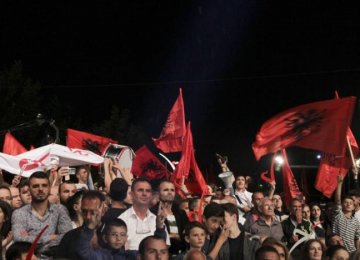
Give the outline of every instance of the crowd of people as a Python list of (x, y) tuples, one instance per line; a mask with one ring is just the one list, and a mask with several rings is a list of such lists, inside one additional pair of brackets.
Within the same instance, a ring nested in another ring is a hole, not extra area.
[(339, 175), (333, 203), (329, 203), (325, 208), (316, 203), (309, 203), (304, 197), (292, 198), (286, 208), (282, 194), (277, 193), (276, 183), (272, 182), (270, 191), (248, 190), (248, 176), (239, 175), (234, 178), (233, 189), (220, 189), (214, 185), (209, 185), (209, 195), (202, 197), (186, 192), (187, 197), (178, 195), (176, 188), (169, 179), (163, 179), (156, 182), (143, 178), (134, 178), (130, 170), (123, 168), (113, 159), (105, 158), (103, 182), (92, 183), (89, 166), (77, 166), (75, 178), (69, 180), (69, 167), (53, 165), (44, 171), (34, 172), (29, 178), (1, 173), (2, 178), (0, 188), (0, 224), (1, 252), (3, 259), (26, 259), (30, 254), (35, 259), (175, 259), (262, 260), (283, 260), (360, 259), (360, 191), (351, 189), (345, 196), (342, 191), (343, 177)]

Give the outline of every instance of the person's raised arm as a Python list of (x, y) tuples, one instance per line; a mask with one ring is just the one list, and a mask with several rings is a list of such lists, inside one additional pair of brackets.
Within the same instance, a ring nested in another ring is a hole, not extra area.
[(112, 169), (113, 164), (112, 159), (108, 158), (105, 158), (104, 161), (104, 179), (106, 192), (109, 193), (110, 191), (110, 185), (113, 180), (116, 176), (113, 174)]
[(341, 203), (341, 198), (342, 186), (344, 178), (342, 174), (339, 174), (337, 178), (337, 185), (335, 193), (335, 203), (338, 205), (342, 204)]

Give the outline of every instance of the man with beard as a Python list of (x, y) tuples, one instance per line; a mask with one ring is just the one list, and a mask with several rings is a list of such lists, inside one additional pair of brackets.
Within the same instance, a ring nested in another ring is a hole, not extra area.
[(49, 225), (38, 242), (42, 247), (42, 252), (46, 251), (52, 247), (57, 246), (65, 233), (72, 229), (71, 222), (67, 210), (63, 205), (57, 204), (53, 204), (48, 201), (48, 197), (50, 192), (50, 183), (46, 173), (38, 171), (32, 174), (29, 179), (29, 187), (32, 200), (31, 204), (26, 205), (14, 211), (12, 218), (12, 229), (14, 237), (14, 242), (18, 241), (33, 242), (42, 229), (47, 225)]
[(185, 252), (186, 248), (186, 244), (184, 238), (184, 228), (188, 223), (188, 219), (185, 211), (179, 209), (177, 205), (174, 204), (175, 194), (175, 185), (170, 181), (165, 179), (160, 182), (159, 187), (159, 196), (160, 202), (154, 207), (150, 210), (155, 214), (159, 211), (160, 206), (165, 217), (165, 223), (170, 239), (171, 245), (169, 249), (170, 255), (176, 255), (180, 252)]

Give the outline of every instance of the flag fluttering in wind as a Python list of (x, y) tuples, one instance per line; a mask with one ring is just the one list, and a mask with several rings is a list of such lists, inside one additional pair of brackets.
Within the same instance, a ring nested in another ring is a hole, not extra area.
[(345, 138), (347, 129), (350, 125), (355, 105), (356, 97), (348, 97), (335, 100), (329, 100), (311, 103), (292, 108), (277, 115), (265, 122), (256, 136), (256, 139), (252, 146), (257, 161), (263, 156), (291, 146), (296, 146), (304, 148), (312, 149), (337, 155), (341, 155), (346, 145)]
[(165, 178), (167, 174), (167, 170), (166, 168), (156, 156), (144, 145), (135, 152), (136, 156), (133, 162), (132, 167), (132, 172), (134, 176), (147, 178), (148, 180), (157, 179)]
[[(345, 177), (349, 169), (352, 165), (352, 160), (350, 155), (349, 146), (343, 149), (342, 155), (337, 155), (328, 153), (324, 153), (320, 162), (317, 175), (316, 177), (315, 186), (316, 189), (323, 193), (324, 196), (331, 198), (333, 194), (336, 189), (337, 183), (337, 175), (341, 174)], [(355, 138), (350, 128), (348, 126), (346, 134), (346, 139), (349, 143), (354, 157), (358, 157), (357, 156), (359, 152), (359, 148)], [(336, 99), (339, 99), (337, 92), (336, 93)]]
[(97, 135), (92, 134), (85, 132), (72, 129), (67, 129), (67, 146), (70, 148), (76, 148), (81, 149), (88, 150), (101, 155), (109, 144), (111, 143), (113, 144), (117, 144), (118, 142), (109, 138)]
[(184, 105), (181, 88), (180, 88), (178, 97), (168, 115), (167, 120), (164, 126), (160, 135), (157, 139), (153, 138), (154, 143), (156, 147), (165, 153), (176, 152), (180, 152), (182, 148), (183, 140), (186, 132), (185, 117)]
[(3, 147), (3, 153), (11, 155), (17, 155), (25, 152), (28, 150), (9, 132), (8, 131), (5, 135), (5, 137)]
[(283, 171), (283, 188), (285, 195), (285, 200), (287, 206), (291, 200), (291, 199), (298, 198), (302, 193), (300, 190), (296, 180), (290, 167), (285, 149), (282, 149), (281, 152), (282, 155), (284, 160)]
[(209, 193), (208, 189), (207, 184), (199, 168), (195, 158), (192, 133), (191, 130), (191, 125), (189, 121), (187, 128), (182, 149), (182, 155), (178, 165), (177, 166), (174, 174), (172, 180), (178, 188), (181, 185), (185, 177), (185, 183), (184, 183), (191, 194), (199, 194), (206, 195)]

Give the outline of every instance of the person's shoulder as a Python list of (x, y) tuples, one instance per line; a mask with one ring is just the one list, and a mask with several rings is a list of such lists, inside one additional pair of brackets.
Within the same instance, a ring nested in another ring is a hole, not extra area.
[(14, 215), (23, 214), (31, 211), (31, 204), (26, 204), (19, 208), (14, 210), (12, 213), (12, 215)]

